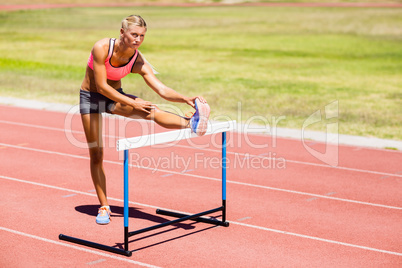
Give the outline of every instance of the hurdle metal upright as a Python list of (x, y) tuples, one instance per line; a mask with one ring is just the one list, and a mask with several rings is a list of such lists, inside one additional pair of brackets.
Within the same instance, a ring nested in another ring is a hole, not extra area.
[[(226, 221), (226, 178), (227, 160), (226, 151), (227, 147), (226, 132), (233, 130), (236, 124), (236, 121), (222, 122), (209, 124), (208, 129), (205, 135), (208, 135), (221, 133), (222, 137), (222, 206), (195, 214), (186, 214), (165, 210), (157, 209), (155, 213), (178, 218), (173, 220), (145, 228), (129, 232), (129, 150), (142, 147), (149, 146), (198, 137), (196, 134), (192, 133), (190, 129), (186, 129), (159, 133), (151, 135), (122, 139), (117, 141), (117, 151), (124, 151), (123, 169), (124, 173), (124, 249), (109, 246), (61, 234), (59, 235), (59, 239), (87, 246), (130, 257), (132, 253), (129, 249), (129, 237), (185, 221), (189, 220), (228, 227), (230, 223)], [(221, 211), (222, 213), (222, 220), (208, 218), (202, 217), (210, 214), (215, 213)]]

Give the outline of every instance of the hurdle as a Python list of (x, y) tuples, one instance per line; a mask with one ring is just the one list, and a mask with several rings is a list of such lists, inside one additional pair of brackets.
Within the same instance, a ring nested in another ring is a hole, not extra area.
[[(129, 150), (138, 148), (148, 146), (173, 142), (181, 140), (199, 137), (189, 129), (184, 129), (123, 139), (118, 140), (116, 147), (117, 151), (124, 151), (124, 158), (123, 162), (124, 172), (124, 208), (123, 212), (124, 216), (124, 249), (118, 248), (89, 241), (61, 234), (59, 235), (59, 239), (86, 246), (126, 256), (131, 257), (132, 253), (129, 249), (129, 237), (185, 221), (190, 220), (220, 226), (228, 227), (230, 223), (226, 221), (226, 179), (227, 159), (226, 154), (227, 146), (226, 133), (234, 129), (236, 125), (236, 121), (228, 121), (209, 124), (207, 131), (204, 136), (221, 133), (222, 139), (222, 205), (216, 208), (194, 214), (187, 214), (158, 209), (156, 211), (157, 214), (169, 216), (177, 218), (177, 219), (141, 229), (129, 232)], [(222, 213), (222, 220), (208, 218), (202, 217), (210, 214), (215, 213), (221, 211)]]

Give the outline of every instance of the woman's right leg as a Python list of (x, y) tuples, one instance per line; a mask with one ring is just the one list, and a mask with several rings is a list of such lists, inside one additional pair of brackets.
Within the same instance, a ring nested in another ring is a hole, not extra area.
[[(186, 118), (169, 112), (163, 111), (156, 107), (151, 110), (149, 114), (141, 111), (134, 110), (133, 107), (127, 105), (123, 105), (119, 103), (116, 103), (111, 114), (115, 114), (136, 119), (141, 119), (152, 120), (161, 126), (170, 129), (179, 129), (188, 128), (189, 124), (190, 118)], [(136, 100), (142, 100), (142, 99), (135, 97)]]
[(103, 166), (103, 154), (102, 131), (102, 115), (97, 113), (91, 113), (87, 114), (82, 114), (81, 117), (87, 141), (89, 149), (90, 161), (90, 167), (91, 175), (96, 192), (101, 206), (108, 206), (107, 196), (106, 191), (106, 180), (104, 171)]

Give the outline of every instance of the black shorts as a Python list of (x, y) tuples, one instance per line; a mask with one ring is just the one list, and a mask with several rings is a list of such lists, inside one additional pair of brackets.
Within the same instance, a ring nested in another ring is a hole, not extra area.
[[(99, 93), (87, 91), (80, 89), (80, 113), (82, 114), (97, 113), (101, 113), (105, 112), (108, 113), (112, 113), (112, 111), (116, 103), (116, 102)], [(129, 95), (125, 93), (124, 93), (122, 89), (121, 88), (116, 90), (123, 95), (125, 95), (136, 98), (137, 97)]]

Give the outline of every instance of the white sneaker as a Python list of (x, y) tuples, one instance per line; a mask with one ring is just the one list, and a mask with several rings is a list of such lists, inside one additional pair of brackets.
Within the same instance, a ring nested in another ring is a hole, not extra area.
[(190, 120), (190, 126), (193, 132), (200, 136), (204, 135), (206, 133), (208, 125), (208, 121), (210, 113), (210, 108), (208, 104), (207, 103), (203, 103), (197, 98), (195, 101), (195, 105), (196, 111)]
[(99, 224), (104, 225), (109, 223), (110, 221), (110, 216), (111, 212), (109, 207), (103, 206), (98, 209), (98, 214), (96, 218), (96, 223)]

